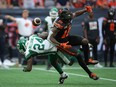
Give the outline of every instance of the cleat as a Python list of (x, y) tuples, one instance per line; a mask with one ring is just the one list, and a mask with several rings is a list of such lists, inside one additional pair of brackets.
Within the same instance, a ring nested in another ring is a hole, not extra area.
[(85, 64), (90, 65), (90, 64), (93, 65), (100, 63), (96, 60), (91, 59), (93, 58), (89, 58), (88, 62)]
[(89, 76), (90, 78), (94, 80), (98, 80), (99, 78), (95, 73), (91, 73)]
[(68, 74), (67, 74), (64, 72), (59, 79), (59, 83), (57, 84), (63, 84), (65, 79), (67, 79), (69, 77)]
[(99, 63), (98, 63), (93, 66), (96, 68), (103, 68), (103, 66)]

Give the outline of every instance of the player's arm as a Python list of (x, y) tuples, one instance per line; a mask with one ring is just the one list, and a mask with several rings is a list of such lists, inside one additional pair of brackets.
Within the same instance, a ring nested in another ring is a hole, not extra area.
[(43, 32), (41, 33), (37, 33), (37, 35), (43, 39), (46, 39), (48, 35), (48, 32)]
[(86, 22), (84, 22), (86, 21), (82, 22), (83, 33), (85, 38), (88, 39), (87, 33)]
[(61, 44), (54, 38), (56, 35), (60, 30), (59, 30), (55, 27), (54, 26), (51, 32), (50, 30), (50, 36), (51, 34), (50, 39), (50, 41), (56, 45), (57, 46), (59, 46)]
[(92, 12), (92, 7), (90, 6), (85, 6), (85, 8), (81, 10), (77, 11), (73, 13), (73, 18), (81, 15), (86, 12)]
[(15, 22), (16, 22), (16, 18), (12, 16), (8, 15), (6, 15), (5, 18), (9, 19)]
[(97, 37), (96, 41), (98, 44), (100, 40), (99, 33), (99, 24), (97, 20), (97, 26), (98, 30), (97, 33)]
[(32, 57), (27, 60), (27, 65), (28, 66), (24, 67), (23, 71), (26, 72), (30, 72), (32, 70), (33, 58)]
[(44, 26), (44, 31), (48, 31), (48, 22), (45, 21)]
[(105, 33), (106, 23), (106, 19), (104, 19), (102, 25), (102, 35), (105, 40)]

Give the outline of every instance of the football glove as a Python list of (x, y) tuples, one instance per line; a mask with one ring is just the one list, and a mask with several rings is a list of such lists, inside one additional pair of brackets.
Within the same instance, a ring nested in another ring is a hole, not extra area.
[(92, 12), (92, 7), (90, 6), (85, 6), (87, 12)]
[(68, 43), (69, 42), (65, 43), (60, 43), (60, 47), (62, 47), (66, 49), (68, 49), (72, 47), (71, 45), (67, 45)]

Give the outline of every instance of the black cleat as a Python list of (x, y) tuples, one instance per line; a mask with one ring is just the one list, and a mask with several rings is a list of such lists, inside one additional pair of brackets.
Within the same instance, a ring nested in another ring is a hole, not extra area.
[(91, 73), (89, 76), (90, 78), (94, 80), (98, 80), (99, 78), (95, 73)]
[(64, 73), (59, 79), (59, 84), (63, 84), (65, 79), (67, 79), (69, 77), (68, 74)]
[(85, 64), (90, 65), (94, 65), (100, 63), (96, 60), (91, 59), (93, 58), (89, 58), (88, 62)]

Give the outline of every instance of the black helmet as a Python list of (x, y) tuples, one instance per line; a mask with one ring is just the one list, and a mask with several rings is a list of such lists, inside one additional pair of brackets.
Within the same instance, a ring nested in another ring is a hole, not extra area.
[(115, 10), (111, 8), (111, 9), (108, 10), (108, 17), (111, 19), (113, 19), (115, 15)]
[(72, 17), (72, 12), (67, 8), (62, 8), (64, 9), (60, 9), (59, 12), (59, 17), (65, 22), (67, 22), (71, 21)]

